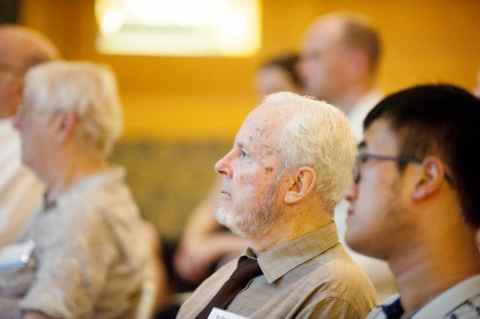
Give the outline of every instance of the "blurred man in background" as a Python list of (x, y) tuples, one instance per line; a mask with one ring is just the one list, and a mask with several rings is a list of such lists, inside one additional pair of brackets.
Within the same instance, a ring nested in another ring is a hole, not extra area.
[(0, 28), (0, 143), (1, 147), (0, 158), (0, 247), (4, 246), (15, 241), (18, 236), (24, 229), (31, 216), (33, 209), (40, 205), (41, 196), (43, 192), (43, 187), (40, 182), (32, 172), (21, 164), (21, 158), (20, 141), (17, 133), (12, 127), (12, 119), (21, 103), (21, 98), (23, 82), (23, 76), (30, 67), (59, 57), (59, 53), (50, 40), (35, 31), (22, 27), (3, 24)]
[[(381, 97), (381, 93), (375, 89), (375, 82), (381, 55), (381, 41), (377, 30), (373, 28), (365, 17), (355, 15), (339, 14), (332, 14), (321, 17), (313, 23), (306, 33), (301, 54), (300, 69), (306, 93), (319, 99), (331, 103), (345, 112), (356, 137), (359, 142), (362, 138), (362, 123), (366, 115)], [(393, 276), (385, 263), (350, 251), (353, 258), (368, 274), (378, 292), (380, 300), (384, 299), (396, 292)], [(347, 214), (348, 204), (343, 200), (337, 207), (335, 217), (341, 240), (344, 241), (345, 231), (345, 221)]]
[(369, 23), (367, 19), (361, 16), (332, 14), (320, 18), (313, 23), (306, 33), (301, 54), (300, 72), (305, 86), (306, 94), (335, 105), (347, 114), (357, 139), (361, 138), (362, 129), (361, 124), (366, 115), (373, 106), (381, 97), (381, 93), (375, 89), (375, 82), (381, 55), (381, 43), (379, 34)]

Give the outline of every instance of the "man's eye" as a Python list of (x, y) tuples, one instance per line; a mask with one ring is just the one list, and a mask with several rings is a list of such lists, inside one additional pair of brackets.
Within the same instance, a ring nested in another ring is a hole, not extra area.
[(240, 150), (240, 157), (242, 157), (242, 158), (247, 156), (247, 154), (244, 150)]

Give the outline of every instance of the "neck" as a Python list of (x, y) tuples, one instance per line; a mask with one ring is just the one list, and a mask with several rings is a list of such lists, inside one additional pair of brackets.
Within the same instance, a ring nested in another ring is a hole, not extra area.
[(107, 168), (108, 166), (104, 159), (94, 156), (89, 156), (85, 153), (72, 156), (65, 154), (59, 162), (66, 163), (65, 165), (56, 165), (52, 170), (45, 182), (47, 186), (47, 201), (55, 201), (59, 196), (61, 194), (69, 189), (74, 185), (84, 178)]
[(346, 89), (341, 91), (337, 97), (333, 98), (329, 102), (337, 107), (347, 114), (352, 111), (358, 102), (366, 95), (367, 95), (372, 88), (371, 82), (363, 82), (355, 85), (351, 85)]
[(268, 250), (281, 242), (294, 240), (306, 234), (331, 223), (332, 217), (332, 213), (318, 207), (313, 209), (306, 207), (293, 207), (281, 215), (283, 217), (278, 219), (275, 224), (270, 226), (268, 232), (258, 237), (253, 236), (249, 239), (251, 247), (256, 251), (260, 252)]
[[(390, 267), (395, 275), (405, 313), (410, 314), (418, 310), (440, 294), (460, 282), (475, 275), (480, 274), (480, 255), (473, 239), (465, 238), (457, 229), (454, 233), (448, 232), (443, 235), (431, 236), (430, 238), (437, 241), (419, 242), (415, 245), (409, 247), (408, 250), (391, 257), (388, 261)], [(465, 230), (460, 228), (461, 231)]]

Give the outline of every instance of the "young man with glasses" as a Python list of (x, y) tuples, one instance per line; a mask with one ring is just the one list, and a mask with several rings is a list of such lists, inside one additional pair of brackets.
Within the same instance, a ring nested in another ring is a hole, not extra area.
[(374, 310), (367, 318), (480, 318), (480, 256), (476, 243), (476, 231), (480, 223), (480, 172), (477, 168), (480, 158), (475, 145), (480, 138), (478, 123), (480, 116), (480, 101), (464, 90), (450, 85), (424, 85), (407, 89), (386, 97), (371, 111), (364, 122), (365, 140), (360, 144), (355, 173), (355, 181), (347, 193), (347, 199), (351, 204), (348, 215), (346, 240), (350, 247), (361, 253), (387, 261), (395, 276), (400, 294)]

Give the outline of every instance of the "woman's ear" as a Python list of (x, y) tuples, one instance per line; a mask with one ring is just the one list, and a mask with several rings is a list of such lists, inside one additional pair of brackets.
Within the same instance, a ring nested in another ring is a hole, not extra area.
[(286, 193), (285, 194), (284, 200), (286, 204), (294, 204), (300, 201), (304, 198), (315, 188), (316, 184), (316, 173), (314, 169), (310, 167), (305, 166), (297, 169), (293, 177), (288, 180), (289, 185)]

